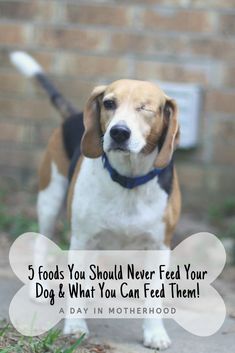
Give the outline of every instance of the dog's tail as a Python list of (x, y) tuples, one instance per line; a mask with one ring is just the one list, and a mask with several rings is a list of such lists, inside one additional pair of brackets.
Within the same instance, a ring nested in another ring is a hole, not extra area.
[(65, 119), (71, 116), (78, 114), (78, 110), (74, 108), (72, 104), (66, 100), (63, 96), (57, 89), (51, 81), (47, 76), (43, 69), (35, 59), (26, 53), (21, 51), (17, 51), (10, 54), (10, 59), (12, 63), (21, 73), (27, 77), (34, 78), (39, 82), (42, 87), (48, 94), (53, 105), (55, 106), (62, 116)]

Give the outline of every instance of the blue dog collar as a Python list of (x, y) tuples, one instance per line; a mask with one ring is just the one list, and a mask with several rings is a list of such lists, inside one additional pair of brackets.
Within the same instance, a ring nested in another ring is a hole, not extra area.
[(142, 176), (134, 177), (127, 177), (120, 174), (112, 167), (105, 153), (102, 156), (102, 160), (104, 168), (109, 172), (111, 179), (115, 182), (116, 182), (123, 187), (128, 189), (132, 189), (141, 185), (145, 184), (151, 180), (158, 176), (163, 172), (165, 168), (155, 168), (148, 173)]

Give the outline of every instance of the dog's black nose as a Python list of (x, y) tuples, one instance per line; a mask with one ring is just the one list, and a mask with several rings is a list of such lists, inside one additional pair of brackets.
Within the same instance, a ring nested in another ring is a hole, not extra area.
[(127, 126), (123, 125), (116, 125), (112, 127), (110, 131), (110, 135), (115, 142), (120, 143), (127, 141), (130, 137), (131, 133), (131, 131)]

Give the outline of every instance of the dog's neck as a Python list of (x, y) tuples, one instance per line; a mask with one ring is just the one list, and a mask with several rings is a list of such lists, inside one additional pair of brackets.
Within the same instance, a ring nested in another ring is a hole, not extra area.
[(121, 152), (111, 151), (106, 154), (109, 161), (112, 167), (120, 174), (124, 176), (131, 177), (141, 176), (146, 174), (151, 171), (154, 167), (154, 163), (159, 149), (155, 149), (152, 153), (146, 155), (142, 153), (134, 154), (135, 153), (126, 154)]

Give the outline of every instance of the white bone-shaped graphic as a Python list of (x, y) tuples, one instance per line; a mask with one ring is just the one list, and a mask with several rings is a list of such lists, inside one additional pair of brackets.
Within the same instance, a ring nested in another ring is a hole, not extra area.
[[(221, 272), (225, 264), (226, 258), (224, 247), (217, 237), (209, 233), (200, 233), (192, 235), (178, 245), (174, 250), (134, 251), (63, 251), (52, 241), (40, 234), (32, 233), (25, 233), (16, 239), (11, 248), (9, 256), (11, 266), (16, 275), (24, 284), (12, 299), (9, 310), (10, 320), (15, 327), (22, 335), (34, 336), (44, 333), (53, 327), (62, 319), (66, 317), (73, 318), (78, 317), (93, 318), (122, 317), (129, 318), (156, 317), (156, 312), (136, 314), (118, 314), (111, 316), (107, 309), (115, 306), (126, 307), (137, 307), (144, 306), (157, 308), (161, 300), (154, 298), (150, 298), (142, 304), (137, 299), (103, 298), (90, 299), (86, 306), (87, 299), (76, 298), (68, 303), (67, 297), (61, 298), (56, 297), (53, 305), (47, 300), (41, 303), (32, 299), (29, 294), (32, 283), (28, 277), (33, 272), (28, 268), (34, 264), (33, 251), (35, 241), (40, 238), (41, 244), (48, 248), (47, 265), (37, 264), (45, 271), (55, 270), (56, 266), (66, 272), (67, 264), (75, 263), (75, 268), (88, 270), (91, 264), (112, 267), (116, 264), (126, 265), (131, 264), (140, 269), (150, 270), (159, 268), (159, 265), (167, 265), (162, 267), (165, 276), (170, 255), (171, 261), (168, 269), (169, 273), (175, 274), (178, 265), (182, 274), (180, 279), (165, 279), (166, 293), (162, 306), (175, 310), (161, 311), (161, 317), (172, 318), (188, 331), (198, 336), (208, 336), (216, 332), (224, 322), (226, 311), (224, 302), (220, 295), (211, 285)], [(169, 283), (177, 283), (181, 289), (194, 289), (197, 282), (200, 286), (200, 292), (198, 296), (192, 298), (177, 297), (171, 298)], [(62, 282), (67, 289), (68, 273), (64, 279), (55, 279), (49, 284), (42, 280), (37, 279), (50, 293), (50, 285), (58, 294), (58, 287)], [(131, 288), (149, 281), (152, 287), (158, 288), (158, 282), (143, 279), (143, 282), (133, 281)], [(122, 282), (110, 280), (105, 280), (106, 287), (117, 286)], [(94, 308), (104, 306), (104, 313), (97, 315)], [(186, 271), (181, 270), (190, 265), (190, 278), (186, 280)], [(93, 283), (87, 278), (85, 282), (85, 290), (89, 289)], [(86, 314), (82, 311), (83, 306), (90, 308)], [(204, 271), (204, 279), (199, 278)], [(38, 267), (33, 269), (37, 273)], [(76, 283), (75, 279), (69, 283)], [(82, 284), (82, 279), (77, 281)], [(73, 314), (69, 311), (73, 308)], [(98, 287), (96, 281), (94, 286)]]

